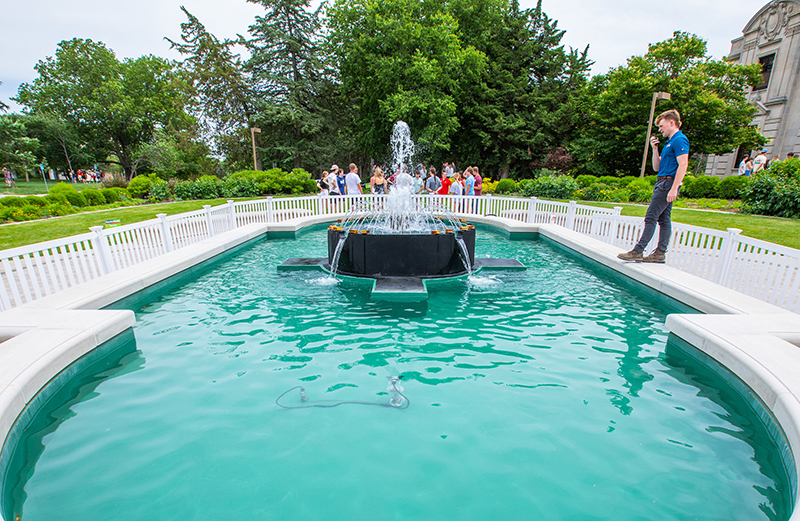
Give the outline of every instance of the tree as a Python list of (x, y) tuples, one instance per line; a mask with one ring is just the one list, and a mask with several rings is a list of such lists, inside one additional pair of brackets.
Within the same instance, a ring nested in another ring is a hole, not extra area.
[(243, 133), (254, 121), (254, 105), (255, 96), (250, 78), (244, 71), (244, 66), (239, 55), (234, 52), (234, 47), (240, 43), (239, 39), (234, 40), (228, 39), (221, 41), (207, 31), (204, 25), (185, 8), (181, 7), (188, 20), (181, 24), (181, 44), (167, 38), (173, 48), (186, 57), (180, 65), (191, 88), (192, 101), (191, 108), (198, 118), (202, 126), (217, 143), (218, 151), (225, 152), (221, 138), (232, 133)]
[(541, 10), (541, 0), (534, 9), (520, 9), (518, 0), (481, 0), (477, 2), (457, 0), (453, 4), (462, 40), (485, 54), (487, 66), (478, 83), (460, 85), (459, 116), (462, 128), (456, 149), (460, 159), (483, 164), (486, 172), (497, 171), (500, 177), (530, 177), (530, 165), (567, 142), (575, 128), (578, 115), (576, 99), (584, 86), (590, 62), (587, 57), (588, 47), (581, 53), (574, 50), (566, 52), (560, 42), (565, 33)]
[(87, 151), (96, 162), (117, 163), (123, 168), (128, 178), (132, 176), (133, 155), (136, 147), (151, 140), (157, 127), (170, 125), (183, 129), (192, 122), (184, 110), (187, 101), (184, 82), (169, 61), (151, 55), (119, 62), (111, 50), (91, 40), (75, 39), (59, 43), (55, 56), (39, 62), (35, 67), (40, 76), (31, 83), (21, 85), (16, 100), (25, 106), (28, 114), (54, 114), (73, 125)]
[(584, 123), (577, 139), (572, 142), (571, 151), (588, 173), (601, 174), (633, 175), (639, 173), (653, 91), (665, 91), (671, 93), (671, 100), (659, 103), (657, 112), (675, 108), (681, 113), (683, 131), (690, 140), (692, 154), (724, 154), (744, 144), (754, 147), (766, 142), (756, 128), (749, 126), (757, 109), (746, 101), (747, 87), (757, 86), (762, 80), (759, 64), (744, 66), (713, 60), (708, 56), (706, 42), (691, 33), (675, 32), (672, 38), (650, 46), (647, 54), (629, 59), (628, 64), (593, 78), (585, 90), (581, 105)]
[[(7, 112), (9, 108), (9, 107), (7, 104), (0, 100), (0, 112)], [(4, 84), (2, 83), (4, 82), (0, 82), (0, 85)]]
[(83, 145), (76, 129), (72, 124), (53, 113), (43, 112), (34, 115), (25, 117), (29, 134), (40, 141), (39, 155), (46, 160), (48, 164), (59, 170), (66, 171), (73, 171), (80, 168), (85, 168), (92, 163), (92, 159)]
[(248, 30), (252, 38), (243, 41), (252, 55), (245, 65), (254, 83), (256, 95), (256, 121), (262, 131), (259, 137), (263, 159), (287, 169), (311, 165), (317, 166), (330, 160), (330, 154), (336, 150), (336, 137), (341, 115), (347, 112), (346, 106), (341, 103), (338, 87), (332, 80), (333, 74), (327, 63), (327, 56), (320, 45), (321, 25), (318, 11), (311, 12), (309, 0), (247, 0), (265, 8), (265, 14), (258, 17)]
[(28, 137), (25, 124), (19, 117), (12, 115), (0, 115), (0, 168), (9, 168), (16, 171), (28, 173), (36, 163), (34, 153), (39, 145), (38, 140)]
[(343, 95), (356, 103), (358, 113), (353, 123), (357, 147), (369, 156), (381, 158), (385, 155), (391, 130), (396, 121), (402, 120), (409, 124), (417, 142), (431, 156), (447, 153), (460, 126), (457, 113), (459, 81), (476, 84), (486, 66), (485, 56), (473, 47), (463, 44), (458, 34), (458, 22), (443, 2), (420, 2), (412, 0), (388, 0), (377, 2), (366, 0), (337, 0), (327, 15), (332, 32), (330, 40), (343, 86)]

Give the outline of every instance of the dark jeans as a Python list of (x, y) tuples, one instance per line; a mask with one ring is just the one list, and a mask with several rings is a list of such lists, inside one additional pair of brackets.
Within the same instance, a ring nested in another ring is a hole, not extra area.
[(657, 249), (666, 253), (669, 242), (671, 233), (671, 216), (672, 202), (667, 202), (667, 196), (674, 182), (674, 178), (659, 178), (655, 184), (652, 198), (645, 216), (645, 226), (639, 241), (634, 248), (634, 250), (643, 251), (651, 239), (655, 231), (656, 222), (659, 226), (659, 239)]

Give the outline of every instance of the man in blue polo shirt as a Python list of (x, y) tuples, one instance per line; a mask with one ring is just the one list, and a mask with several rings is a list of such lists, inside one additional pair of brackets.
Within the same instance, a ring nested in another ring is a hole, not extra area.
[[(679, 113), (675, 110), (669, 110), (659, 115), (656, 120), (659, 130), (668, 141), (660, 155), (658, 149), (659, 139), (654, 135), (650, 141), (653, 152), (652, 159), (654, 169), (659, 172), (651, 201), (645, 216), (645, 227), (638, 242), (631, 251), (617, 255), (621, 260), (657, 263), (665, 263), (665, 256), (671, 235), (671, 215), (672, 203), (678, 196), (679, 187), (687, 171), (689, 152), (689, 141), (680, 130), (681, 124)], [(659, 239), (657, 249), (647, 256), (643, 256), (644, 249), (650, 241), (655, 231), (656, 222), (659, 226)]]

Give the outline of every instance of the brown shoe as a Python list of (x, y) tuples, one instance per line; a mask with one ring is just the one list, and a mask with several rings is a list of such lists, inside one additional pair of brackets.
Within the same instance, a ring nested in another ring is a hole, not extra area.
[(618, 254), (618, 258), (627, 261), (641, 262), (643, 260), (643, 256), (642, 251), (635, 249), (625, 253)]
[(656, 249), (650, 255), (646, 256), (642, 259), (642, 262), (649, 263), (665, 263), (666, 261), (665, 256), (665, 252), (660, 250)]

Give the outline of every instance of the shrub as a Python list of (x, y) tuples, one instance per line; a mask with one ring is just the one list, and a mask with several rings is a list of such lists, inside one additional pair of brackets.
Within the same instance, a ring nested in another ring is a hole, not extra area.
[(547, 177), (558, 177), (562, 175), (561, 172), (556, 171), (545, 168), (543, 168), (537, 171), (534, 171), (534, 178)]
[(759, 214), (793, 218), (800, 218), (800, 159), (787, 159), (783, 161), (773, 163), (768, 170), (761, 170), (752, 176), (750, 181), (742, 191), (743, 211)]
[(621, 186), (622, 178), (618, 177), (610, 176), (601, 176), (598, 181), (599, 182), (613, 188), (617, 188)]
[(17, 222), (32, 220), (40, 218), (44, 213), (44, 209), (27, 204), (13, 208), (10, 217), (11, 220)]
[(106, 173), (103, 178), (102, 184), (104, 188), (126, 188), (130, 185), (125, 175), (126, 174), (118, 173), (110, 174)]
[(576, 179), (577, 184), (578, 183), (579, 187), (584, 188), (592, 185), (599, 182), (599, 177), (592, 175), (579, 175)]
[(579, 188), (577, 182), (572, 178), (568, 176), (559, 176), (555, 177), (542, 177), (538, 178), (526, 186), (522, 193), (526, 196), (534, 196), (549, 199), (568, 199), (573, 197)]
[(496, 188), (499, 181), (493, 181), (488, 178), (483, 178), (482, 189), (482, 194), (495, 193)]
[(125, 188), (117, 187), (113, 187), (110, 189), (117, 193), (118, 199), (120, 201), (130, 201), (131, 197), (127, 189)]
[(614, 190), (608, 185), (603, 183), (595, 183), (581, 190), (583, 194), (585, 200), (602, 201), (606, 199), (604, 198)]
[(623, 188), (617, 188), (608, 195), (605, 200), (612, 202), (629, 202), (631, 193), (628, 189)]
[(33, 206), (39, 208), (41, 208), (47, 205), (47, 201), (43, 197), (33, 196), (29, 196), (22, 198), (23, 204)]
[(175, 198), (179, 200), (189, 200), (194, 199), (194, 191), (195, 183), (191, 181), (182, 181), (176, 185), (174, 190)]
[(252, 179), (258, 184), (266, 182), (267, 176), (267, 172), (271, 172), (275, 169), (268, 171), (253, 171), (251, 170), (234, 172), (225, 178), (226, 181), (230, 179)]
[(223, 197), (254, 197), (260, 195), (259, 185), (255, 176), (250, 177), (229, 177), (224, 180), (220, 192)]
[(633, 193), (638, 190), (643, 190), (652, 191), (653, 186), (644, 178), (633, 178), (630, 182), (625, 185), (625, 189), (626, 188)]
[(24, 205), (24, 198), (20, 197), (13, 196), (4, 197), (0, 198), (0, 204), (7, 207), (15, 207)]
[(66, 203), (68, 202), (66, 198), (63, 194), (49, 194), (41, 198), (49, 205), (50, 204)]
[(719, 178), (712, 176), (700, 176), (691, 181), (686, 190), (686, 196), (693, 198), (713, 198), (717, 197), (717, 187), (719, 183)]
[(7, 222), (11, 220), (11, 215), (14, 209), (14, 207), (4, 206), (0, 206), (0, 222)]
[(111, 188), (104, 188), (100, 190), (101, 195), (104, 197), (106, 204), (111, 204), (119, 201), (119, 193)]
[(63, 193), (67, 200), (73, 207), (80, 208), (86, 207), (88, 204), (86, 199), (81, 193), (75, 192), (67, 192)]
[(43, 209), (47, 216), (59, 216), (68, 215), (76, 213), (76, 210), (68, 203), (65, 201), (63, 202), (49, 204)]
[(148, 194), (148, 198), (153, 202), (159, 202), (164, 201), (170, 198), (171, 196), (167, 182), (159, 178), (155, 178), (151, 184)]
[(745, 176), (731, 175), (733, 176), (728, 176), (722, 179), (719, 184), (717, 190), (719, 197), (725, 199), (740, 199), (743, 191), (750, 182), (750, 178)]
[(103, 194), (99, 190), (95, 189), (84, 189), (81, 193), (85, 198), (89, 206), (94, 206), (106, 204), (106, 200)]
[(651, 175), (649, 176), (645, 176), (644, 179), (650, 183), (651, 189), (655, 184), (657, 180), (657, 176), (655, 175)]
[(282, 193), (287, 194), (310, 193), (316, 192), (316, 182), (312, 180), (310, 174), (306, 171), (302, 169), (295, 169), (289, 173), (284, 172), (277, 168), (264, 172), (266, 180), (258, 185), (260, 193), (269, 194), (275, 194)]
[(196, 181), (194, 182), (193, 199), (212, 199), (220, 197), (220, 180), (215, 176), (206, 175), (201, 177)]
[[(525, 194), (526, 187), (529, 187), (535, 183), (534, 179), (523, 179), (517, 182), (517, 190), (521, 193)], [(530, 190), (530, 187), (526, 189)]]
[(133, 178), (128, 185), (127, 190), (131, 197), (141, 198), (145, 198), (148, 194), (153, 181), (153, 179), (147, 176), (141, 175)]
[(639, 203), (645, 202), (649, 202), (652, 196), (652, 188), (644, 189), (640, 189), (638, 188), (631, 191), (629, 201)]
[(517, 184), (514, 180), (510, 179), (501, 179), (498, 183), (496, 187), (495, 192), (499, 194), (506, 194), (511, 193), (517, 191)]
[(48, 190), (49, 194), (58, 194), (77, 193), (76, 188), (71, 183), (67, 183), (62, 181), (53, 186)]

